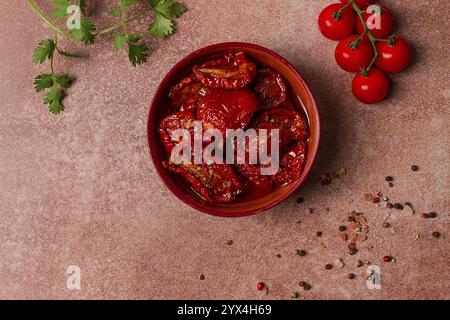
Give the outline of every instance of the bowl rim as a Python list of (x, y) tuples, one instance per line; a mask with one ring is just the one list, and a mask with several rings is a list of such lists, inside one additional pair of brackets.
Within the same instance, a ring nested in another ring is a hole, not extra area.
[[(214, 216), (232, 218), (238, 218), (257, 214), (268, 210), (280, 204), (297, 191), (307, 178), (311, 171), (315, 162), (320, 147), (321, 127), (320, 111), (315, 97), (304, 79), (296, 68), (286, 59), (279, 54), (265, 47), (256, 44), (244, 42), (223, 42), (206, 46), (196, 50), (186, 56), (171, 67), (158, 86), (154, 94), (149, 108), (147, 120), (147, 143), (153, 166), (159, 177), (167, 188), (180, 200), (187, 205), (201, 212)], [(305, 89), (307, 94), (310, 98), (312, 103), (315, 116), (317, 129), (316, 130), (317, 141), (316, 148), (312, 151), (311, 164), (302, 177), (295, 182), (293, 188), (278, 198), (265, 204), (256, 210), (246, 210), (231, 213), (212, 208), (205, 208), (201, 206), (194, 201), (190, 201), (181, 191), (167, 183), (166, 179), (158, 169), (155, 162), (159, 160), (156, 151), (151, 140), (151, 132), (155, 129), (150, 127), (151, 120), (156, 114), (155, 101), (158, 94), (171, 80), (176, 75), (175, 71), (183, 65), (190, 64), (194, 56), (201, 56), (211, 51), (230, 48), (231, 47), (237, 47), (248, 48), (260, 51), (273, 57), (285, 65), (299, 80)]]

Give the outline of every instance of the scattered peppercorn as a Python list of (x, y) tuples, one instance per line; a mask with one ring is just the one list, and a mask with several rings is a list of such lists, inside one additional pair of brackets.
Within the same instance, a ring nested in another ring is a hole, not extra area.
[(382, 226), (384, 227), (382, 228), (389, 228), (390, 227), (390, 223), (386, 221), (387, 222), (384, 222)]
[(432, 219), (437, 217), (437, 214), (435, 212), (431, 212), (427, 215), (429, 216), (427, 217)]
[(348, 276), (349, 279), (353, 279), (357, 276), (353, 273), (349, 273)]
[(434, 231), (432, 234), (433, 237), (438, 238), (441, 236), (441, 233), (437, 231)]
[(300, 281), (299, 284), (299, 286), (303, 288), (305, 291), (309, 291), (311, 289), (311, 285), (304, 281)]
[(392, 261), (392, 257), (390, 256), (384, 256), (383, 259), (384, 262), (388, 262), (387, 263)]
[(333, 265), (331, 264), (326, 264), (325, 267), (326, 270), (331, 270), (333, 267)]
[(297, 299), (299, 297), (299, 293), (297, 292), (293, 292), (292, 297), (290, 298)]
[(382, 197), (383, 196), (382, 192), (378, 192), (377, 195), (378, 197)]
[(282, 257), (281, 254), (276, 254), (277, 259), (278, 258), (281, 258)]
[(416, 172), (417, 170), (418, 172), (419, 168), (417, 165), (412, 165), (411, 167), (412, 171)]
[(391, 176), (386, 176), (385, 179), (385, 181), (390, 182), (391, 182), (395, 179)]
[(394, 185), (391, 181), (388, 185), (390, 186), (388, 187), (392, 187), (390, 188), (394, 187)]
[(299, 197), (298, 199), (297, 197), (297, 203), (300, 204), (304, 202), (304, 198), (303, 197)]
[(427, 219), (429, 218), (429, 214), (427, 213), (422, 213), (421, 216), (422, 218)]
[(387, 208), (391, 209), (395, 207), (394, 206), (392, 203), (387, 203), (386, 207), (387, 205)]
[(358, 251), (357, 246), (356, 248), (356, 243), (350, 243), (348, 246), (350, 256), (351, 255), (355, 255)]
[(257, 289), (258, 291), (262, 291), (265, 287), (265, 283), (263, 282), (259, 282), (257, 285)]
[(339, 225), (339, 231), (343, 232), (346, 231), (346, 226), (341, 225), (340, 227)]
[(395, 209), (399, 210), (403, 210), (404, 209), (403, 205), (399, 203), (395, 203), (394, 206)]
[(324, 234), (320, 231), (317, 231), (316, 234), (317, 237), (320, 237)]
[(380, 202), (380, 198), (378, 197), (374, 197), (373, 199), (373, 203), (379, 203)]
[(199, 278), (201, 280), (205, 280), (205, 277), (202, 273)]
[(233, 241), (231, 240), (229, 240), (225, 243), (228, 245), (232, 245), (233, 243)]
[(364, 265), (363, 261), (359, 260), (357, 262), (357, 266), (358, 268), (363, 266)]
[(302, 256), (300, 257), (306, 256), (307, 252), (304, 250), (296, 250), (297, 255)]

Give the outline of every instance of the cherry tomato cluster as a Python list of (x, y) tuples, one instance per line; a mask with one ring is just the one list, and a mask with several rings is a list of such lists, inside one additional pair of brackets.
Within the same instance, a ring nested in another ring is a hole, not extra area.
[(352, 83), (352, 91), (355, 97), (360, 101), (367, 104), (372, 104), (380, 102), (386, 98), (389, 92), (390, 86), (386, 73), (391, 74), (398, 73), (405, 70), (410, 64), (412, 60), (412, 50), (407, 41), (403, 38), (392, 34), (394, 23), (394, 18), (390, 11), (384, 6), (375, 4), (370, 0), (340, 0), (340, 3), (334, 3), (325, 8), (319, 15), (318, 22), (321, 33), (327, 38), (339, 42), (335, 50), (335, 58), (338, 65), (344, 70), (351, 73), (356, 73)]

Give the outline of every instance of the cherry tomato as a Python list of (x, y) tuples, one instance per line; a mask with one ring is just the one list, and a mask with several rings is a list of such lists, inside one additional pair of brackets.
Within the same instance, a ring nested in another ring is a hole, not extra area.
[(381, 41), (377, 43), (377, 49), (379, 53), (379, 57), (375, 62), (378, 67), (382, 70), (388, 73), (398, 73), (404, 70), (408, 67), (412, 60), (412, 50), (408, 42), (401, 37), (390, 38), (388, 42)]
[(356, 73), (360, 71), (360, 69), (367, 68), (374, 56), (374, 52), (372, 47), (370, 41), (365, 37), (355, 46), (350, 45), (358, 38), (358, 35), (352, 35), (340, 41), (336, 48), (335, 53), (335, 57), (336, 61), (340, 67), (344, 70), (348, 72)]
[[(373, 1), (369, 0), (355, 0), (356, 5), (361, 9), (362, 9), (368, 6), (369, 3)], [(348, 0), (341, 0), (339, 1), (343, 4), (346, 4), (350, 1)]]
[(366, 76), (360, 73), (355, 76), (352, 83), (352, 91), (355, 97), (360, 101), (367, 104), (372, 104), (380, 102), (386, 97), (389, 91), (389, 83), (387, 78), (381, 70), (375, 68), (371, 68)]
[[(377, 38), (383, 38), (389, 35), (392, 31), (394, 24), (394, 18), (388, 9), (382, 6), (378, 6), (381, 8), (381, 13), (379, 17), (376, 13), (366, 13), (368, 12), (363, 13), (363, 17), (369, 30), (370, 30), (373, 36)], [(358, 33), (361, 34), (365, 31), (361, 20), (357, 15), (356, 20), (356, 28)], [(380, 19), (379, 28), (376, 24), (376, 19)]]
[(343, 8), (343, 4), (336, 3), (330, 5), (323, 10), (320, 14), (318, 20), (319, 29), (323, 35), (327, 38), (331, 40), (339, 40), (344, 38), (352, 34), (354, 30), (355, 26), (355, 15), (351, 8), (344, 9), (339, 17), (338, 11)]

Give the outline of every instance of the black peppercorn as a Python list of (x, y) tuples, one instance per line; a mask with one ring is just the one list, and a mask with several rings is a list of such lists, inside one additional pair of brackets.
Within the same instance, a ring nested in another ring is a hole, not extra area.
[(441, 236), (441, 233), (437, 231), (434, 231), (432, 234), (433, 237), (438, 238)]
[(387, 176), (386, 178), (385, 176), (385, 181), (390, 182), (391, 182), (395, 179), (391, 176)]
[(429, 214), (428, 212), (428, 218), (436, 218), (437, 216), (438, 215), (434, 212), (430, 212)]
[(339, 231), (344, 232), (346, 229), (346, 227), (342, 225), (339, 227)]
[(348, 276), (349, 279), (353, 279), (357, 276), (353, 273), (349, 273)]
[(403, 210), (404, 209), (403, 205), (399, 203), (395, 203), (394, 206), (395, 209), (399, 210)]
[(302, 257), (305, 256), (306, 256), (307, 252), (304, 250), (297, 250), (297, 254)]
[(333, 265), (331, 264), (326, 264), (325, 267), (326, 270), (329, 270), (333, 268)]
[(417, 165), (412, 165), (411, 167), (412, 171), (416, 172), (417, 170), (418, 172), (419, 168)]
[(320, 231), (317, 231), (316, 234), (317, 237), (320, 237), (324, 234)]

